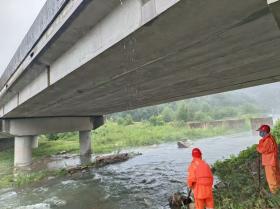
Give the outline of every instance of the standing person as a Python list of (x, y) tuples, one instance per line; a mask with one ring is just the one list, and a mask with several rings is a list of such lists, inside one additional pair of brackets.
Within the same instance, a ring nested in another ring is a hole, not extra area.
[(263, 125), (256, 131), (259, 131), (259, 134), (262, 138), (257, 146), (257, 151), (261, 154), (262, 158), (262, 165), (264, 166), (266, 177), (267, 182), (269, 186), (271, 193), (275, 194), (280, 188), (280, 175), (278, 155), (278, 146), (275, 139), (270, 133), (270, 127), (267, 125)]
[(213, 175), (211, 170), (208, 164), (203, 160), (202, 159), (202, 154), (199, 148), (194, 148), (192, 151), (192, 155), (193, 159), (189, 167), (188, 166), (188, 171), (187, 184), (189, 188), (193, 190), (194, 194), (196, 209), (204, 209), (205, 207), (208, 209), (214, 209), (214, 201), (212, 188), (213, 184)]

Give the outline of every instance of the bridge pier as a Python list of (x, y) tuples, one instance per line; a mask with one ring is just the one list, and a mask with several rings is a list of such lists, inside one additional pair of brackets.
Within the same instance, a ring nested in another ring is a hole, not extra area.
[(32, 148), (34, 149), (38, 148), (38, 136), (33, 136), (32, 139)]
[(92, 153), (91, 146), (91, 131), (89, 130), (85, 131), (79, 131), (79, 135), (80, 151), (80, 155), (83, 156), (88, 156)]
[(17, 167), (22, 167), (31, 165), (32, 161), (32, 145), (34, 137), (32, 136), (15, 136), (14, 155), (14, 166)]
[(91, 130), (96, 129), (104, 124), (104, 120), (103, 116), (86, 116), (82, 117), (61, 117), (39, 118), (12, 119), (7, 119), (0, 121), (0, 132), (8, 136), (15, 136), (14, 155), (14, 165), (17, 167), (29, 166), (32, 162), (32, 148), (38, 148), (38, 140), (37, 136), (41, 134), (54, 133), (59, 133), (68, 132), (79, 131), (80, 151), (81, 156), (90, 156), (91, 152)]

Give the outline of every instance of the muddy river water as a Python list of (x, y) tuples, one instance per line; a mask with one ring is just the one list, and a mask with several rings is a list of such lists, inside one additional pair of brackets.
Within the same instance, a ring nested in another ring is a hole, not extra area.
[[(140, 148), (132, 150), (143, 154), (123, 163), (112, 165), (97, 169), (94, 169), (78, 178), (73, 178), (67, 177), (50, 179), (39, 186), (28, 187), (21, 190), (8, 189), (0, 190), (0, 209), (142, 209), (146, 208), (157, 209), (163, 209), (168, 208), (167, 203), (168, 197), (174, 192), (184, 190), (185, 184), (186, 168), (191, 160), (191, 148), (183, 149), (178, 149), (176, 143), (169, 143), (160, 145)], [(211, 164), (220, 159), (226, 158), (233, 154), (237, 154), (242, 150), (258, 141), (258, 138), (247, 134), (239, 134), (241, 135), (223, 136), (195, 141), (192, 145), (202, 149), (204, 159)], [(73, 164), (78, 163), (77, 158), (73, 158), (65, 162), (58, 159), (47, 166), (53, 167), (59, 167), (68, 163)]]

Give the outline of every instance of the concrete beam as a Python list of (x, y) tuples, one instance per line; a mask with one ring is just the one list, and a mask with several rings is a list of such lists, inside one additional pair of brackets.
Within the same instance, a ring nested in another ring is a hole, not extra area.
[(3, 120), (3, 132), (11, 135), (18, 136), (25, 136), (45, 134), (50, 133), (54, 133), (69, 132), (76, 131), (91, 130), (94, 128), (93, 123), (95, 121), (94, 117), (54, 117), (52, 118), (38, 118), (16, 119), (7, 119)]
[[(222, 1), (218, 0), (208, 1), (201, 0), (195, 1), (156, 0), (128, 0), (124, 2), (109, 0), (88, 1), (87, 7), (76, 16), (72, 18), (73, 22), (67, 24), (67, 29), (60, 30), (59, 25), (64, 25), (62, 21), (65, 17), (58, 16), (51, 27), (52, 31), (47, 31), (37, 45), (32, 58), (24, 60), (10, 80), (16, 80), (0, 97), (0, 117), (6, 118), (64, 116), (87, 116), (93, 114), (101, 115), (151, 105), (231, 90), (278, 81), (280, 80), (279, 66), (280, 32), (276, 24), (278, 0), (268, 1), (271, 10), (276, 18), (272, 16), (266, 2), (262, 0), (236, 0), (234, 5), (230, 6), (231, 0)], [(70, 14), (78, 1), (71, 1), (61, 14)], [(49, 42), (49, 32), (60, 31), (60, 36)], [(15, 77), (21, 70), (25, 72), (21, 76)], [(37, 56), (36, 62), (31, 60)], [(43, 64), (40, 68), (38, 63)]]
[(103, 126), (105, 121), (104, 120), (104, 116), (95, 116), (91, 118), (93, 125), (93, 130), (94, 130), (102, 126)]
[[(26, 35), (20, 45), (9, 64), (0, 79), (0, 85), (1, 89), (4, 86), (11, 76), (11, 75), (15, 73), (18, 68), (20, 64), (26, 57), (40, 38), (43, 32), (51, 25), (53, 21), (64, 7), (68, 1), (66, 0), (57, 0), (55, 1), (47, 1), (34, 22)], [(33, 57), (28, 57), (31, 58)]]
[(15, 138), (14, 157), (14, 165), (17, 167), (23, 167), (31, 165), (32, 161), (32, 141), (33, 137), (31, 136), (16, 136)]
[(267, 0), (268, 5), (277, 23), (278, 27), (280, 27), (280, 1), (278, 0)]

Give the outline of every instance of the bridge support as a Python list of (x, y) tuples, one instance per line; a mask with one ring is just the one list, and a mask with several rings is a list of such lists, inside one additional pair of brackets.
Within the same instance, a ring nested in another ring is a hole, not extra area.
[(89, 130), (85, 131), (79, 131), (79, 135), (80, 151), (80, 155), (83, 156), (88, 156), (92, 153), (91, 146), (91, 131)]
[(38, 136), (33, 136), (32, 139), (32, 147), (33, 149), (38, 148)]
[(37, 136), (41, 134), (54, 133), (71, 132), (79, 130), (80, 152), (81, 156), (90, 156), (91, 152), (91, 130), (96, 129), (104, 124), (104, 120), (103, 116), (89, 116), (85, 117), (64, 117), (36, 118), (14, 119), (6, 119), (1, 121), (0, 126), (0, 132), (8, 136), (15, 136), (15, 140), (14, 165), (17, 167), (29, 166), (32, 162), (32, 148), (38, 148), (38, 140)]
[(32, 161), (32, 144), (34, 137), (32, 136), (15, 136), (14, 155), (14, 165), (17, 167), (22, 167), (31, 165)]

